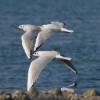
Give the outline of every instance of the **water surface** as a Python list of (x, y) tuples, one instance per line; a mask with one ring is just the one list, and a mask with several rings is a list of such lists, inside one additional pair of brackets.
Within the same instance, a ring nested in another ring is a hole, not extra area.
[(52, 37), (52, 39), (49, 39), (47, 43), (40, 49), (43, 50), (55, 50), (59, 51), (65, 55), (73, 58), (73, 62), (79, 72), (80, 73), (76, 76), (62, 64), (57, 61), (54, 61), (48, 64), (48, 65), (43, 72), (38, 80), (36, 85), (38, 89), (48, 89), (54, 87), (60, 88), (61, 87), (66, 86), (73, 82), (77, 83), (77, 87), (73, 87), (79, 92), (81, 92), (88, 88), (94, 88), (100, 91), (100, 10), (100, 0), (83, 0), (85, 1), (79, 0), (22, 0), (0, 0), (0, 89), (3, 90), (21, 89), (26, 90), (27, 74), (28, 68), (31, 61), (27, 60), (27, 58), (25, 54), (21, 45), (21, 41), (20, 36), (22, 35), (23, 31), (17, 30), (17, 26), (21, 24), (34, 24), (39, 25), (43, 24), (48, 23), (51, 21), (60, 21), (66, 23), (66, 27), (75, 31), (73, 34), (68, 34), (62, 33)]

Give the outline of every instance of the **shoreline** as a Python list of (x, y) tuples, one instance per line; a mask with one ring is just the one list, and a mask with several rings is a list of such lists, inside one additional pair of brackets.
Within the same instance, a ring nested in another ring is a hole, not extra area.
[(28, 92), (21, 90), (15, 90), (17, 89), (8, 92), (4, 91), (0, 91), (0, 100), (100, 100), (100, 93), (96, 91), (97, 90), (90, 88), (92, 89), (88, 89), (80, 95), (81, 94), (77, 94), (73, 89), (69, 88), (57, 89), (58, 88), (53, 88), (47, 91), (37, 91), (34, 89), (30, 89), (30, 91)]

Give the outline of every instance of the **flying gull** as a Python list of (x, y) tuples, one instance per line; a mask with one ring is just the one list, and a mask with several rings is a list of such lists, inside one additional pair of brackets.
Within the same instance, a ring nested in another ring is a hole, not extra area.
[(53, 34), (55, 32), (65, 32), (72, 33), (73, 31), (74, 30), (70, 30), (66, 28), (64, 28), (64, 23), (58, 22), (54, 21), (56, 22), (52, 22), (49, 24), (43, 25), (39, 28), (41, 28), (41, 30), (38, 34), (36, 40), (34, 48), (34, 51), (36, 51), (47, 41), (45, 40), (49, 40), (47, 39), (50, 38)]
[(17, 27), (21, 29), (26, 32), (21, 36), (22, 44), (24, 50), (29, 60), (31, 58), (32, 54), (33, 40), (35, 43), (35, 39), (37, 35), (40, 30), (40, 27), (38, 26), (28, 24), (24, 25), (20, 25)]
[(72, 70), (76, 75), (77, 73), (77, 71), (73, 64), (71, 62), (71, 58), (62, 56), (59, 52), (55, 51), (37, 51), (36, 53), (35, 51), (33, 55), (36, 56), (38, 56), (38, 58), (32, 61), (29, 68), (28, 73), (27, 87), (27, 91), (29, 91), (35, 84), (41, 72), (45, 67), (48, 63), (54, 59), (57, 59), (68, 65), (67, 67)]

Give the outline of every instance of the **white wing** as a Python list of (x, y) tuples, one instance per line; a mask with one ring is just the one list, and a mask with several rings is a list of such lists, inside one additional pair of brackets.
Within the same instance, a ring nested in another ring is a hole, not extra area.
[(45, 41), (50, 37), (52, 37), (50, 36), (54, 33), (50, 30), (44, 30), (40, 32), (39, 32), (37, 37), (36, 40), (34, 48), (34, 51), (36, 51), (45, 43), (43, 42), (47, 42)]
[(73, 64), (72, 64), (70, 60), (72, 59), (68, 57), (64, 57), (60, 55), (57, 55), (56, 58), (57, 58), (64, 63), (68, 65), (68, 68), (72, 70), (76, 75), (77, 73), (77, 71)]
[(64, 57), (60, 55), (57, 55), (56, 58), (60, 59), (71, 60), (73, 58), (68, 57)]
[(29, 60), (31, 57), (32, 51), (33, 39), (30, 35), (25, 33), (25, 35), (24, 33), (21, 37), (22, 42), (22, 46)]
[(37, 59), (32, 61), (29, 68), (28, 72), (28, 76), (27, 87), (27, 91), (29, 91), (32, 86), (33, 85), (34, 85), (39, 76), (41, 72), (45, 67), (53, 58), (45, 57), (41, 57), (37, 58)]
[(61, 27), (65, 26), (64, 25), (64, 23), (56, 21), (51, 21), (51, 24), (57, 25)]

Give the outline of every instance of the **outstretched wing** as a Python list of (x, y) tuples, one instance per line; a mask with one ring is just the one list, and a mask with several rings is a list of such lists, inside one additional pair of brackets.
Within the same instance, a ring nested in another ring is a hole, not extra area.
[(62, 27), (64, 26), (64, 23), (56, 21), (51, 21), (51, 25), (52, 24)]
[(21, 37), (22, 42), (22, 46), (29, 60), (31, 58), (32, 52), (33, 39), (30, 35), (25, 33), (25, 35), (24, 33)]
[(46, 41), (49, 37), (52, 37), (50, 36), (54, 33), (50, 30), (41, 30), (43, 31), (39, 32), (37, 37), (36, 40), (34, 48), (34, 51), (37, 51)]
[(77, 73), (77, 71), (73, 64), (72, 64), (70, 60), (72, 59), (68, 57), (64, 57), (60, 55), (59, 55), (55, 57), (57, 58), (64, 63), (68, 65), (68, 69), (69, 67), (76, 75)]
[(38, 78), (41, 72), (45, 67), (45, 66), (53, 59), (45, 56), (44, 57), (40, 57), (35, 60), (32, 61), (29, 68), (28, 73), (27, 87), (28, 92), (32, 86), (33, 84), (34, 86), (34, 84)]
[(33, 42), (35, 42), (35, 40), (37, 37), (38, 32), (39, 32), (41, 31), (37, 29), (36, 31), (35, 29), (32, 31), (26, 31), (21, 37), (22, 42), (22, 46), (29, 60), (31, 58), (33, 53), (32, 49), (33, 45)]

